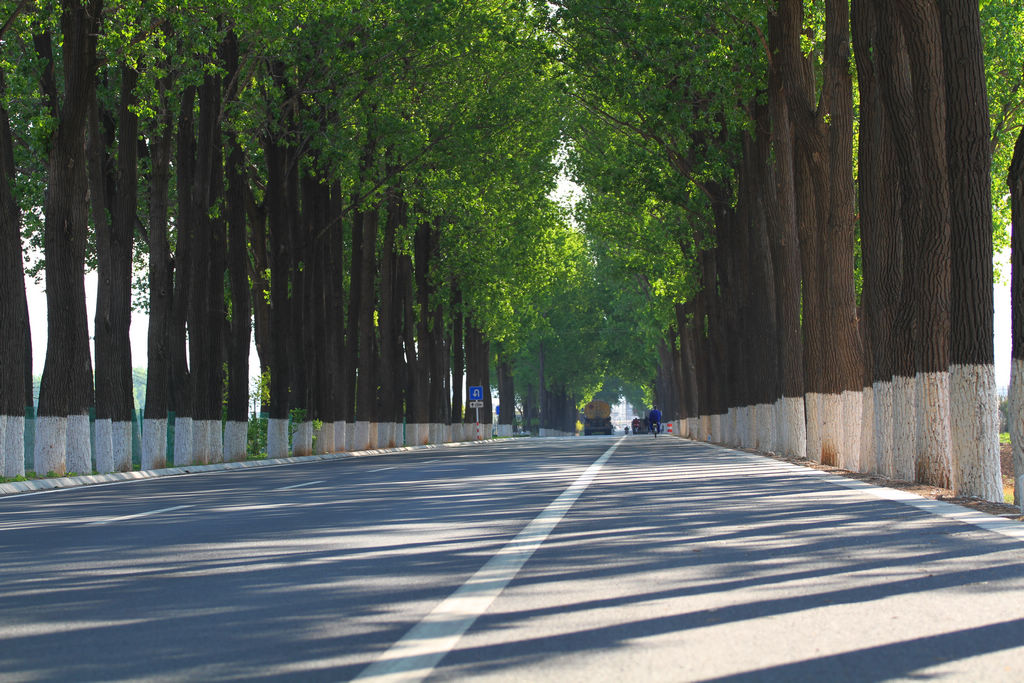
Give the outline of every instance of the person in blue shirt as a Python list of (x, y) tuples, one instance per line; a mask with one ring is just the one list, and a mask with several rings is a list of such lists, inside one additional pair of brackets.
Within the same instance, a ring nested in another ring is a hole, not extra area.
[(655, 404), (647, 415), (649, 430), (653, 432), (656, 437), (660, 431), (661, 425), (661, 420), (662, 414)]

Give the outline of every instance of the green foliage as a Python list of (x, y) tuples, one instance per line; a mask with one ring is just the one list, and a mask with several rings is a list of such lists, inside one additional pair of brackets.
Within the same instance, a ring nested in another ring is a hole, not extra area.
[(267, 458), (267, 431), (268, 419), (255, 415), (251, 415), (248, 421), (247, 434), (247, 460), (258, 460)]
[[(997, 254), (1009, 248), (1010, 209), (1007, 173), (1017, 135), (1024, 120), (1024, 24), (1024, 6), (1019, 2), (1007, 2), (1003, 0), (983, 0), (980, 6), (982, 34), (985, 45), (985, 64), (992, 137), (992, 192), (994, 228), (994, 249)], [(1005, 276), (997, 270), (996, 278)]]

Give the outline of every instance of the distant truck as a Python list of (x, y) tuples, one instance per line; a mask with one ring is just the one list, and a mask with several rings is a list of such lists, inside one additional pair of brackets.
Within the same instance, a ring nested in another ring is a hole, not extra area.
[(611, 411), (611, 406), (606, 402), (599, 400), (594, 400), (585, 405), (584, 411), (584, 435), (599, 434), (611, 435), (613, 432), (613, 428), (610, 415)]

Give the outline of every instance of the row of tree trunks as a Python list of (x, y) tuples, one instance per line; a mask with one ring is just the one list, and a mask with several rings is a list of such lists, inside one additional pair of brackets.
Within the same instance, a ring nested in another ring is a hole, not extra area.
[[(859, 0), (853, 3), (827, 1), (823, 71), (818, 79), (801, 48), (803, 5), (797, 0), (782, 0), (769, 16), (770, 73), (766, 112), (757, 106), (756, 138), (747, 140), (738, 170), (739, 188), (735, 209), (714, 199), (730, 195), (708, 185), (715, 218), (717, 247), (699, 254), (702, 289), (692, 302), (692, 316), (677, 315), (681, 340), (691, 340), (696, 367), (696, 412), (702, 419), (687, 430), (698, 437), (808, 457), (832, 465), (953, 488), (956, 493), (1000, 501), (992, 338), (990, 166), (978, 8), (965, 2)], [(856, 210), (852, 169), (853, 94), (850, 67), (851, 19), (860, 75), (860, 223), (864, 282), (861, 305), (857, 308), (854, 272)], [(679, 362), (664, 355), (663, 369)]]
[[(249, 353), (254, 319), (261, 368), (270, 378), (268, 452), (271, 457), (312, 452), (314, 419), (318, 451), (412, 443), (397, 425), (407, 421), (424, 426), (423, 440), (451, 439), (445, 425), (462, 412), (463, 366), (478, 383), (489, 387), (490, 349), (477, 329), (468, 333), (456, 287), (450, 302), (437, 283), (441, 224), (423, 220), (410, 232), (410, 211), (399, 188), (388, 189), (383, 200), (341, 196), (341, 183), (324, 184), (302, 146), (294, 107), (262, 134), (265, 187), (234, 132), (222, 129), (223, 111), (237, 98), (238, 46), (231, 30), (207, 61), (220, 67), (174, 95), (174, 73), (158, 80), (158, 125), (141, 135), (135, 109), (136, 69), (105, 67), (119, 82), (101, 84), (118, 93), (116, 110), (106, 110), (96, 89), (96, 38), (102, 3), (63, 2), (61, 29), (63, 67), (54, 66), (52, 37), (42, 32), (34, 38), (41, 65), (40, 90), (57, 124), (50, 144), (45, 232), (50, 340), (40, 398), (35, 460), (41, 472), (91, 471), (88, 408), (97, 411), (97, 468), (104, 472), (131, 468), (132, 373), (129, 340), (132, 251), (139, 219), (138, 171), (148, 169), (148, 231), (151, 326), (142, 463), (144, 468), (244, 459), (248, 447)], [(22, 442), (25, 404), (31, 404), (31, 365), (25, 297), (5, 296), (3, 312), (4, 392), (0, 439)], [(25, 290), (12, 279), (22, 272), (18, 211), (8, 185), (14, 173), (9, 122), (0, 120), (6, 196), (0, 191), (4, 224), (2, 256), (10, 293)], [(96, 319), (96, 398), (94, 402), (83, 274), (90, 208), (96, 235), (99, 277)], [(363, 179), (368, 186), (380, 182), (372, 143), (364, 149)], [(272, 80), (287, 101), (293, 98), (283, 64), (271, 65)], [(169, 415), (175, 415), (174, 453), (166, 452)], [(23, 459), (5, 459), (1, 469), (19, 474)], [(293, 435), (287, 426), (295, 415), (303, 415)], [(488, 389), (483, 417), (491, 415)], [(174, 187), (178, 205), (169, 206)]]

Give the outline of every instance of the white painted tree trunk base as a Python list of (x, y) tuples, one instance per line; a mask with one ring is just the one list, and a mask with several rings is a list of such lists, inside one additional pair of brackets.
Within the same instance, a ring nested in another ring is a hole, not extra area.
[(288, 418), (269, 418), (267, 425), (267, 457), (270, 459), (283, 459), (288, 457), (289, 453)]
[[(112, 423), (111, 419), (101, 418), (95, 420), (93, 427), (95, 436), (94, 438), (95, 446), (96, 470), (99, 474), (116, 472), (113, 452)], [(74, 468), (69, 462), (69, 472), (82, 473), (79, 469)]]
[(38, 475), (43, 476), (51, 472), (62, 477), (66, 472), (66, 451), (67, 417), (36, 417), (36, 427), (34, 451), (34, 470)]
[(841, 414), (843, 439), (840, 453), (842, 465), (845, 469), (855, 472), (860, 472), (863, 399), (863, 390), (847, 390), (841, 393)]
[(786, 425), (786, 440), (785, 452), (792, 457), (807, 458), (807, 434), (806, 430), (805, 401), (803, 397), (783, 397), (782, 402), (783, 419)]
[(711, 415), (710, 424), (709, 441), (719, 444), (724, 444), (722, 426), (722, 415), (718, 414)]
[(892, 468), (893, 438), (894, 425), (893, 418), (893, 381), (876, 381), (873, 386), (873, 400), (874, 406), (872, 415), (874, 424), (873, 435), (872, 472), (887, 477), (891, 476)]
[(354, 451), (358, 449), (355, 447), (356, 441), (356, 422), (346, 423), (346, 446), (348, 451)]
[(429, 427), (427, 423), (407, 423), (406, 429), (409, 445), (414, 446), (419, 446), (426, 445), (429, 439)]
[(378, 427), (379, 426), (377, 422), (370, 422), (368, 426), (368, 432), (367, 449), (372, 450), (380, 447)]
[[(90, 436), (91, 428), (88, 414), (67, 416), (65, 442), (66, 453), (64, 458), (65, 472), (74, 472), (88, 475), (94, 471), (94, 463)], [(70, 469), (72, 465), (77, 469)]]
[(153, 470), (165, 468), (167, 463), (167, 431), (168, 423), (167, 419), (156, 419), (148, 418), (143, 420), (141, 470)]
[(114, 472), (126, 472), (131, 471), (133, 467), (132, 451), (133, 433), (132, 435), (133, 425), (131, 421), (116, 421), (112, 423), (111, 436)]
[(1, 471), (5, 477), (11, 478), (25, 476), (25, 449), (24, 442), (26, 425), (24, 416), (16, 415), (3, 417), (7, 422), (4, 430), (3, 439), (0, 443), (0, 449), (4, 450), (6, 454)]
[(949, 374), (950, 390), (950, 417), (953, 491), (956, 495), (980, 498), (992, 502), (1003, 502), (1003, 489), (1000, 469), (998, 400), (994, 365), (951, 365)]
[(387, 448), (394, 448), (404, 446), (403, 425), (399, 422), (389, 422), (389, 438), (387, 444)]
[(778, 449), (776, 443), (776, 422), (774, 405), (765, 403), (754, 406), (754, 413), (756, 416), (755, 429), (756, 447), (759, 451), (767, 453), (776, 453)]
[(805, 405), (807, 425), (806, 430), (806, 457), (815, 462), (822, 463), (822, 449), (823, 445), (822, 436), (821, 405), (821, 395), (817, 393), (806, 393), (805, 398)]
[(1008, 419), (1008, 430), (1010, 435), (1012, 447), (1012, 457), (1014, 469), (1014, 503), (1019, 506), (1024, 498), (1024, 493), (1018, 485), (1024, 475), (1024, 359), (1013, 358), (1011, 362), (1011, 375), (1009, 392)]
[(298, 424), (293, 435), (292, 454), (295, 457), (299, 457), (312, 455), (312, 442), (313, 426), (311, 421), (304, 421)]
[(224, 462), (224, 448), (222, 428), (222, 424), (220, 420), (210, 420), (207, 425), (208, 463), (220, 463)]
[(174, 444), (173, 460), (175, 467), (185, 466), (195, 464), (193, 460), (192, 441), (193, 421), (191, 417), (177, 417), (175, 421)]
[(364, 451), (369, 449), (369, 439), (370, 423), (367, 421), (361, 421), (357, 420), (354, 424), (353, 435), (353, 440), (351, 446), (351, 451)]
[(729, 409), (719, 423), (720, 429), (717, 433), (716, 441), (721, 444), (732, 447), (743, 448), (742, 435), (746, 432), (742, 427), (743, 416), (737, 414), (737, 408), (734, 407)]
[(875, 473), (875, 427), (874, 412), (875, 402), (873, 386), (866, 386), (861, 393), (861, 418), (859, 471), (863, 473)]
[(821, 456), (820, 461), (824, 464), (849, 469), (843, 416), (843, 399), (841, 394), (819, 394), (819, 419), (821, 427)]
[(346, 421), (337, 421), (333, 423), (334, 433), (334, 448), (336, 452), (346, 452)]
[(6, 477), (5, 471), (7, 470), (6, 464), (7, 458), (6, 454), (7, 450), (6, 433), (8, 420), (8, 416), (0, 413), (0, 476)]
[(314, 453), (319, 455), (335, 453), (334, 442), (334, 425), (330, 422), (322, 422), (318, 429), (314, 424), (313, 443)]
[(202, 465), (209, 464), (209, 451), (208, 420), (192, 419), (192, 460), (191, 464)]
[(393, 423), (385, 422), (374, 423), (376, 426), (376, 435), (374, 448), (381, 449), (385, 449), (391, 447), (389, 444), (393, 438), (391, 432)]
[(950, 403), (949, 372), (917, 373), (917, 448), (915, 454), (915, 480), (921, 483), (947, 488), (952, 486)]
[(893, 378), (892, 391), (893, 419), (893, 442), (891, 454), (891, 470), (888, 476), (898, 480), (915, 481), (915, 458), (917, 435), (917, 400), (916, 383), (913, 378), (897, 376)]
[(248, 422), (242, 421), (227, 421), (224, 426), (224, 460), (227, 462), (240, 462), (247, 460), (248, 434)]

